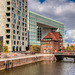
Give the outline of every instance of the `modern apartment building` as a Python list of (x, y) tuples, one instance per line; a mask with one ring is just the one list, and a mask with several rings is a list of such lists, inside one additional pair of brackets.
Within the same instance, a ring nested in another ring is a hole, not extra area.
[(28, 33), (27, 26), (27, 16), (28, 4), (28, 0), (0, 0), (0, 36), (3, 42), (3, 46), (8, 46), (10, 52), (11, 51), (16, 51), (14, 50), (19, 51), (25, 51), (27, 46), (28, 46), (28, 35), (27, 31)]
[(29, 16), (28, 29), (29, 27), (28, 31), (29, 29), (28, 37), (29, 35), (28, 39), (29, 37), (29, 46), (32, 45), (40, 45), (40, 40), (41, 40), (50, 32), (60, 32), (61, 36), (62, 34), (63, 42), (63, 46), (64, 44), (64, 23), (59, 22), (55, 20), (49, 18), (36, 13), (29, 11), (29, 15), (28, 13)]

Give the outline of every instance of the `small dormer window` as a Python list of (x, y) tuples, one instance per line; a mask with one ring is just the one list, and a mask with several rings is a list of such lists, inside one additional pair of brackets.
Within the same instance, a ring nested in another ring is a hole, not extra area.
[(43, 39), (44, 41), (49, 40), (53, 40), (51, 38), (49, 39)]

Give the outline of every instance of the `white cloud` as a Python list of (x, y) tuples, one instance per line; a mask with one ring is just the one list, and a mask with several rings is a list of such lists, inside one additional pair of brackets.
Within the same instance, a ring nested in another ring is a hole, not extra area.
[(75, 7), (75, 3), (73, 2), (69, 2), (66, 0), (44, 0), (46, 1), (41, 4), (39, 1), (40, 0), (29, 0), (29, 10), (39, 13), (43, 15), (54, 19), (62, 22), (65, 24), (66, 29), (74, 29), (75, 25), (74, 26), (75, 22), (74, 19), (75, 21), (75, 9), (74, 11)]
[(66, 33), (65, 38), (66, 42), (73, 43), (75, 43), (75, 30), (68, 30)]
[[(46, 1), (41, 4), (39, 1), (40, 0), (29, 0), (29, 5), (28, 3), (29, 7), (29, 11), (30, 9), (32, 11), (40, 14), (48, 17), (62, 22), (65, 24), (65, 30), (68, 30), (66, 38), (66, 40), (69, 39), (70, 39), (70, 40), (73, 39), (75, 38), (74, 34), (75, 30), (74, 32), (75, 28), (75, 3), (74, 2), (70, 2), (67, 0), (44, 0)], [(71, 33), (71, 34), (73, 36), (67, 35)], [(70, 38), (72, 39), (68, 38), (70, 37), (72, 37)]]

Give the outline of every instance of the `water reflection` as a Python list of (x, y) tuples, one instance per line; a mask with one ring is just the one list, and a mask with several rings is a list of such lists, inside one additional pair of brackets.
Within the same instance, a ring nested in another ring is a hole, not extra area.
[(15, 67), (17, 68), (10, 69), (6, 71), (7, 70), (1, 71), (0, 70), (0, 75), (75, 75), (75, 63), (69, 62), (55, 62), (51, 63), (50, 61), (43, 61), (41, 62), (40, 62), (32, 64), (25, 65), (20, 67)]

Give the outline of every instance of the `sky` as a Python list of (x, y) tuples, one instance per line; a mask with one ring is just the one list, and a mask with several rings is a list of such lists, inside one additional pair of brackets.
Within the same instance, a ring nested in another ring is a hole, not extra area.
[(28, 0), (29, 5), (28, 3), (29, 10), (37, 13), (50, 18), (53, 19), (54, 19), (61, 22), (65, 24), (65, 34), (64, 32), (65, 36), (65, 43), (69, 43), (70, 44), (75, 43), (75, 0)]

